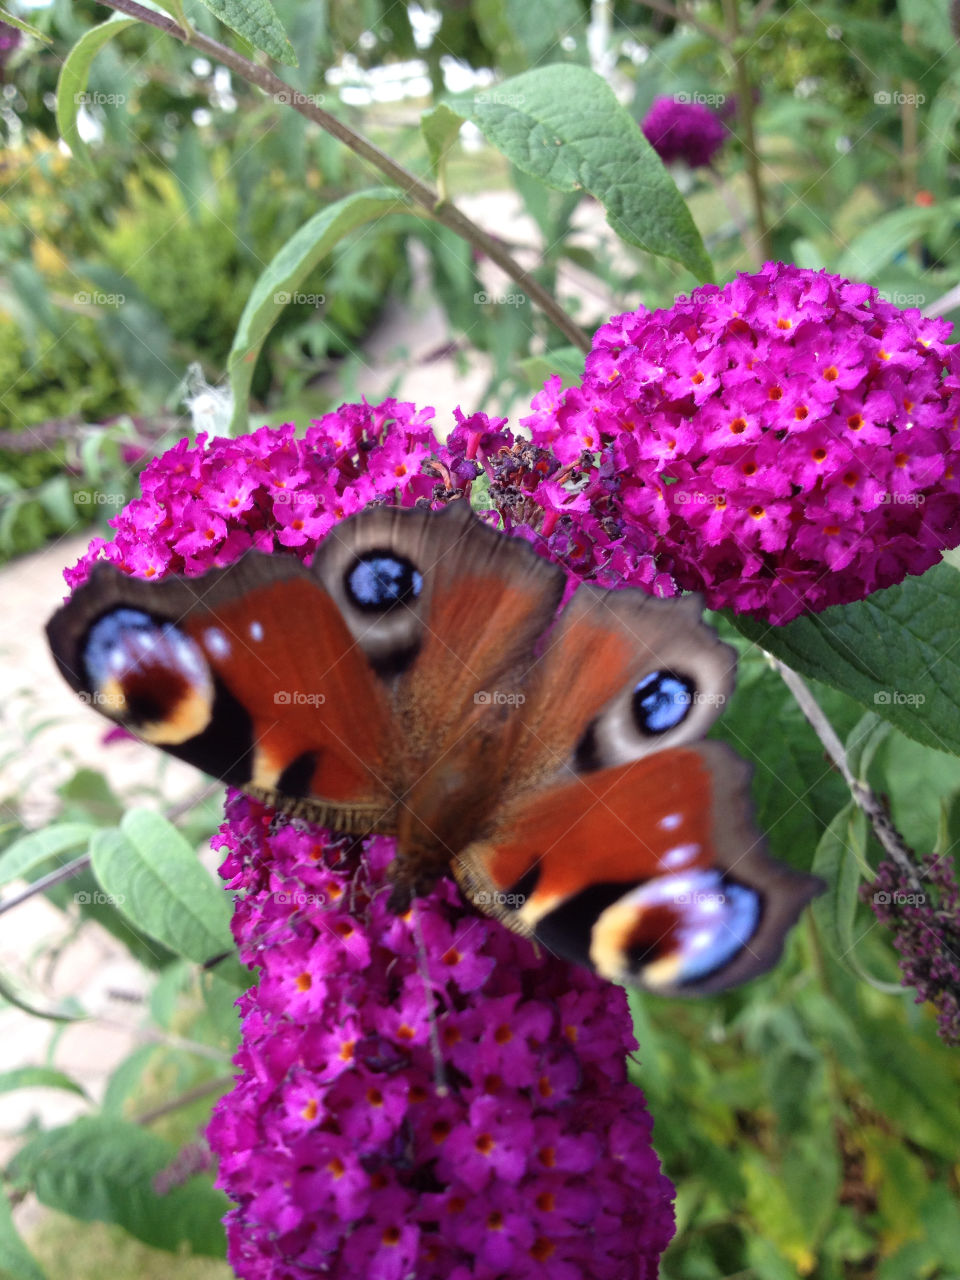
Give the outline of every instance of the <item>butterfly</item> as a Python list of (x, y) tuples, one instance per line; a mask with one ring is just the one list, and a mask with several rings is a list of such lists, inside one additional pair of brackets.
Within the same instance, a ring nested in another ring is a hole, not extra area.
[(458, 498), (440, 510), (373, 506), (343, 521), (320, 543), (309, 568), (295, 557), (250, 552), (228, 567), (151, 584), (101, 562), (47, 625), (50, 646), (61, 673), (84, 700), (132, 733), (290, 815), (358, 836), (382, 832), (396, 837), (390, 906), (400, 913), (444, 875), (452, 873), (468, 903), (549, 949), (606, 977), (668, 995), (711, 993), (753, 978), (777, 962), (787, 931), (823, 882), (771, 859), (751, 816), (749, 765), (722, 742), (702, 740), (734, 688), (736, 654), (703, 620), (699, 596), (657, 600), (638, 589), (579, 584), (561, 610), (567, 575), (523, 540), (495, 531)]

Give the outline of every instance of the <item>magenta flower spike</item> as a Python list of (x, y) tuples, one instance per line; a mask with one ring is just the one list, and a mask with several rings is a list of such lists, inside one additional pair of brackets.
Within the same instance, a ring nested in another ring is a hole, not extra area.
[[(393, 854), (393, 839), (336, 837), (232, 791), (215, 847), (228, 851), (220, 873), (236, 896), (233, 930), (242, 959), (257, 969), (257, 983), (241, 998), (242, 1034), (235, 1087), (218, 1103), (208, 1133), (222, 1186), (234, 1204), (226, 1220), (230, 1263), (240, 1280), (302, 1280), (319, 1275), (376, 1280), (497, 1280), (656, 1280), (659, 1257), (673, 1234), (672, 1186), (660, 1171), (642, 1093), (627, 1080), (626, 1055), (635, 1047), (624, 991), (536, 950), (532, 944), (465, 906), (448, 879), (401, 917), (388, 911), (384, 871)], [(144, 469), (141, 497), (115, 516), (113, 540), (98, 539), (66, 578), (76, 587), (102, 557), (135, 576), (195, 575), (237, 559), (248, 548), (307, 559), (337, 521), (372, 502), (431, 502), (445, 473), (459, 487), (502, 449), (501, 480), (513, 474), (512, 436), (483, 414), (461, 418), (446, 448), (434, 436), (430, 412), (391, 401), (342, 407), (296, 438), (291, 425), (235, 439), (185, 440)], [(529, 471), (528, 493), (557, 470), (537, 449), (520, 464)], [(561, 560), (573, 533), (565, 509), (547, 551)], [(530, 510), (565, 501), (546, 489)], [(578, 519), (599, 520), (578, 503)], [(517, 521), (515, 535), (534, 536)]]

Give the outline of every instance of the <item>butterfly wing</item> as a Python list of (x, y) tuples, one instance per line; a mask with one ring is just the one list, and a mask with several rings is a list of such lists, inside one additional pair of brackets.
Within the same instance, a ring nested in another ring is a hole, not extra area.
[[(435, 862), (449, 862), (449, 842), (436, 829), (449, 819), (451, 776), (472, 774), (468, 794), (474, 806), (488, 800), (477, 765), (494, 751), (496, 732), (475, 732), (486, 708), (475, 694), (506, 678), (555, 615), (565, 576), (524, 543), (496, 533), (474, 516), (465, 501), (441, 510), (370, 508), (339, 524), (321, 545), (309, 570), (293, 557), (249, 553), (234, 565), (195, 577), (148, 583), (101, 564), (48, 624), (49, 641), (61, 672), (83, 699), (142, 738), (244, 790), (312, 820), (347, 831), (394, 830), (424, 811), (418, 843), (430, 845)], [(419, 808), (406, 799), (419, 790)]]
[(306, 811), (319, 822), (335, 816), (342, 829), (367, 829), (382, 822), (393, 801), (387, 757), (392, 725), (389, 700), (327, 591), (297, 559), (250, 552), (234, 565), (192, 579), (172, 578), (155, 584), (135, 579), (106, 564), (96, 566), (90, 578), (52, 618), (46, 630), (60, 672), (82, 699), (138, 736), (236, 787), (273, 799), (314, 800)]
[(587, 964), (609, 978), (672, 994), (705, 993), (743, 982), (771, 967), (780, 953), (786, 931), (822, 883), (771, 860), (751, 815), (748, 765), (723, 744), (698, 741), (719, 714), (734, 685), (735, 653), (702, 621), (697, 597), (660, 601), (633, 590), (606, 592), (590, 586), (578, 588), (529, 674), (508, 792), (491, 828), (458, 855), (453, 869), (469, 900), (562, 956)]
[(605, 977), (672, 995), (709, 993), (746, 981), (771, 968), (781, 953), (785, 933), (822, 882), (789, 869), (770, 858), (750, 816), (749, 766), (722, 743), (710, 742), (655, 751), (630, 764), (590, 772), (572, 781), (528, 793), (506, 810), (489, 838), (466, 849), (454, 866), (467, 898), (565, 958), (589, 965)]

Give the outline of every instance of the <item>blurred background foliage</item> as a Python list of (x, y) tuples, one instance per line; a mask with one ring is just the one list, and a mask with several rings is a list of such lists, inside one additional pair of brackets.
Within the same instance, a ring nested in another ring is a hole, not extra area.
[[(95, 489), (133, 497), (140, 465), (191, 426), (183, 399), (200, 378), (219, 384), (247, 296), (266, 264), (312, 214), (371, 182), (372, 172), (325, 132), (171, 39), (136, 24), (112, 40), (94, 60), (89, 89), (105, 98), (82, 112), (93, 168), (69, 158), (58, 140), (53, 97), (66, 50), (106, 13), (95, 3), (59, 1), (24, 13), (52, 42), (23, 39), (2, 54), (0, 209), (0, 558), (20, 554), (110, 511), (75, 497)], [(697, 95), (726, 119), (730, 132), (710, 167), (673, 169), (722, 281), (770, 256), (871, 281), (895, 304), (934, 307), (956, 320), (960, 302), (936, 303), (960, 281), (957, 180), (960, 57), (942, 0), (854, 0), (840, 5), (697, 3), (694, 23), (630, 0), (460, 0), (435, 6), (404, 0), (277, 1), (276, 7), (300, 61), (283, 76), (425, 179), (431, 175), (419, 115), (446, 95), (559, 61), (590, 64), (607, 78), (638, 123), (658, 95)], [(656, 1116), (655, 1143), (678, 1190), (678, 1235), (662, 1266), (666, 1280), (959, 1280), (959, 1058), (936, 1039), (931, 1013), (898, 990), (895, 955), (869, 910), (858, 906), (835, 947), (829, 913), (817, 913), (793, 934), (785, 963), (746, 990), (695, 1004), (633, 998), (639, 1048), (632, 1071)], [(449, 343), (463, 363), (489, 359), (488, 410), (518, 408), (553, 369), (574, 376), (581, 357), (532, 307), (477, 304), (488, 278), (476, 254), (449, 231), (396, 215), (338, 246), (301, 286), (311, 301), (287, 305), (261, 348), (254, 375), (252, 420), (299, 424), (337, 404), (385, 305), (405, 305), (424, 283), (446, 312)], [(665, 305), (700, 282), (684, 268), (618, 241), (587, 194), (554, 192), (516, 170), (469, 125), (445, 165), (451, 197), (514, 191), (517, 222), (496, 228), (510, 247), (539, 246), (536, 273), (588, 330), (614, 311)], [(238, 1035), (232, 988), (161, 952), (108, 905), (76, 909), (74, 881), (48, 893), (77, 930), (108, 928), (150, 971), (149, 1019), (169, 1041), (141, 1048), (111, 1079), (104, 1112), (131, 1119), (197, 1092), (197, 1098), (148, 1123), (175, 1150), (196, 1138)], [(808, 865), (811, 848), (828, 857), (848, 794), (779, 678), (731, 633), (744, 652), (739, 688), (718, 730), (757, 763), (754, 796), (775, 852)], [(956, 760), (867, 722), (854, 702), (823, 687), (816, 694), (841, 736), (872, 744), (862, 767), (914, 847), (948, 849), (960, 830), (960, 772)], [(34, 1250), (53, 1276), (100, 1277), (107, 1253), (114, 1275), (226, 1276), (224, 1264), (157, 1255), (115, 1228), (54, 1221), (39, 1229)], [(10, 821), (0, 836), (33, 876), (63, 863), (93, 830), (116, 823), (124, 807), (95, 768), (82, 761), (59, 795), (54, 839), (24, 851), (27, 822)], [(88, 1181), (48, 1180), (43, 1202), (73, 1216), (115, 1177), (92, 1156)], [(177, 817), (190, 843), (199, 846), (215, 827), (217, 803), (207, 803)], [(199, 31), (236, 42), (198, 3), (186, 7)], [(849, 832), (868, 866), (879, 852), (851, 818)], [(742, 139), (748, 116), (762, 164), (755, 170)], [(117, 1206), (99, 1216), (148, 1238)], [(170, 1047), (174, 1037), (209, 1046), (215, 1058)], [(38, 991), (47, 956), (30, 961)], [(38, 1080), (0, 1077), (4, 1090)]]

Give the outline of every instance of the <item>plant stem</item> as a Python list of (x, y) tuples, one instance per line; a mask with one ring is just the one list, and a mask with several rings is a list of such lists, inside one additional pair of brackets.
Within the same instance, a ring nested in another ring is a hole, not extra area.
[(738, 112), (747, 164), (747, 174), (753, 200), (756, 242), (764, 261), (773, 259), (774, 254), (772, 240), (767, 220), (765, 196), (760, 169), (760, 161), (754, 121), (753, 87), (746, 58), (746, 50), (742, 48), (742, 35), (737, 0), (723, 0), (727, 44), (734, 62), (734, 73), (738, 98)]
[(914, 892), (923, 892), (917, 867), (909, 848), (894, 825), (883, 803), (868, 785), (855, 778), (850, 768), (843, 745), (803, 678), (772, 655), (766, 654), (789, 689), (849, 788), (854, 801), (867, 817), (882, 847), (904, 876)]
[(590, 351), (590, 340), (547, 290), (511, 256), (502, 244), (471, 220), (454, 205), (441, 199), (437, 192), (363, 136), (315, 103), (310, 96), (295, 89), (266, 68), (255, 63), (221, 43), (194, 31), (188, 35), (174, 21), (131, 0), (100, 0), (105, 6), (126, 14), (165, 32), (227, 67), (238, 76), (267, 94), (290, 106), (331, 134), (387, 177), (437, 222), (453, 231), (489, 258), (517, 283), (572, 344), (584, 351)]
[(157, 1120), (214, 1093), (220, 1093), (234, 1083), (234, 1077), (230, 1075), (223, 1075), (193, 1087), (182, 1094), (134, 1117), (134, 1122), (142, 1126), (152, 1124)]

